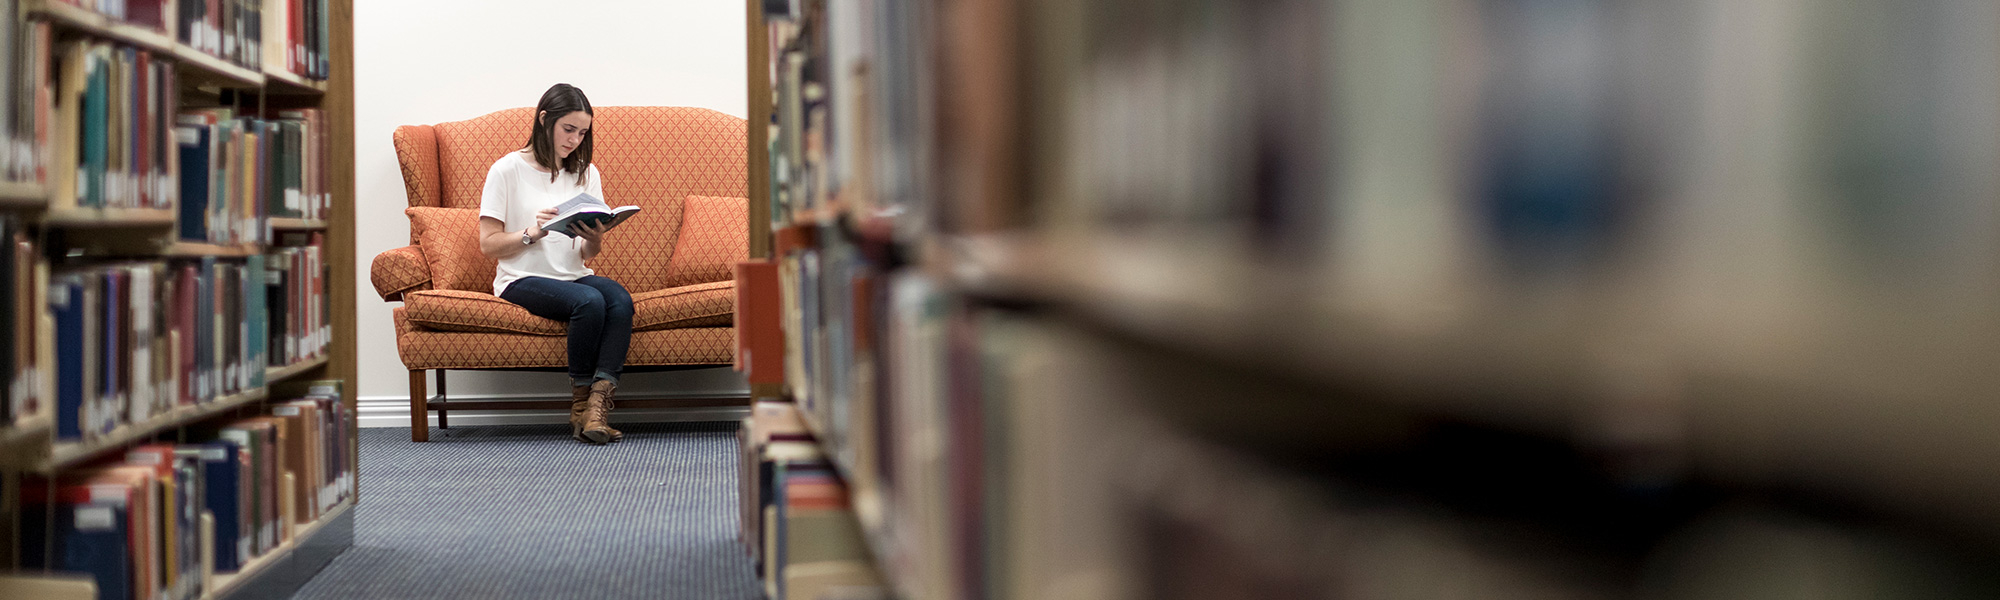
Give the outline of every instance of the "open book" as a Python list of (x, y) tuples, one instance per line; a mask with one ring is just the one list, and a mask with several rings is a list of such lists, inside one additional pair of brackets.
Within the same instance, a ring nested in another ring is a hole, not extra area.
[(605, 229), (614, 228), (641, 210), (640, 206), (630, 205), (613, 208), (594, 196), (584, 193), (576, 196), (555, 207), (558, 212), (558, 216), (542, 226), (543, 231), (557, 232), (576, 237), (581, 225), (595, 226), (600, 223), (608, 223)]

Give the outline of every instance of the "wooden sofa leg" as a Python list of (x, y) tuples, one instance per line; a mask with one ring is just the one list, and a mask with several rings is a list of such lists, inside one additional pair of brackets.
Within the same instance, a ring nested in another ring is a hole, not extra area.
[[(437, 398), (441, 401), (448, 400), (446, 388), (446, 375), (447, 371), (443, 369), (438, 369), (436, 373)], [(438, 419), (438, 426), (440, 430), (448, 429), (447, 410), (443, 408), (439, 408), (436, 412)]]
[(411, 370), (409, 379), (411, 426), (411, 438), (413, 442), (428, 442), (428, 414), (426, 393), (426, 370)]

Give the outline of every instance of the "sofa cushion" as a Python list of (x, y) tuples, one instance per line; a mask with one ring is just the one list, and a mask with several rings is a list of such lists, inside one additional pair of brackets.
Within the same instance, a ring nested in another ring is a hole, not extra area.
[(667, 265), (667, 287), (672, 288), (697, 284), (731, 280), (734, 264), (748, 259), (748, 230), (747, 199), (691, 195), (686, 198), (679, 238)]
[(633, 294), (634, 308), (634, 331), (645, 331), (677, 328), (727, 326), (732, 325), (735, 297), (735, 285), (733, 281), (721, 281)]
[[(509, 334), (433, 331), (416, 326), (407, 319), (407, 308), (396, 308), (392, 312), (398, 334), (398, 352), (408, 369), (445, 369), (560, 368), (566, 365), (566, 339), (561, 336), (525, 336)], [(735, 330), (727, 327), (699, 327), (635, 332), (627, 356), (627, 366), (731, 364)]]
[(474, 209), (414, 207), (404, 210), (410, 219), (412, 238), (420, 249), (429, 268), (432, 289), (492, 293), (492, 284), (496, 271), (497, 261), (484, 255), (478, 245), (478, 212)]
[(412, 323), (431, 330), (484, 333), (505, 333), (547, 336), (562, 336), (567, 334), (567, 324), (533, 315), (523, 307), (487, 293), (452, 290), (430, 290), (405, 293), (405, 315)]

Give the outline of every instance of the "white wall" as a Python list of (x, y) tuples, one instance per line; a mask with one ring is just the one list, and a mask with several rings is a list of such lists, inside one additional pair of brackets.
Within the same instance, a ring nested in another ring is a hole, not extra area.
[[(398, 358), (392, 330), (391, 307), (373, 293), (368, 270), (375, 254), (408, 243), (407, 201), (390, 137), (396, 126), (459, 120), (510, 107), (532, 106), (549, 85), (560, 82), (579, 86), (595, 105), (667, 105), (704, 107), (740, 117), (746, 114), (744, 6), (735, 0), (355, 0), (356, 57), (357, 272), (360, 397), (365, 404), (407, 400), (407, 372)], [(565, 377), (558, 373), (452, 373), (450, 396), (567, 396)], [(657, 392), (720, 393), (746, 390), (741, 378), (726, 368), (688, 373), (627, 375), (621, 396)]]

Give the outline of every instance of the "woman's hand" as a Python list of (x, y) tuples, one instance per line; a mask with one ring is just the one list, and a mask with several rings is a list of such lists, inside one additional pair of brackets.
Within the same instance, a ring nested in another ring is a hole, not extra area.
[(542, 226), (557, 217), (559, 213), (554, 207), (543, 209), (536, 214), (536, 224), (529, 229), (528, 234), (537, 240), (544, 238), (549, 232), (542, 229)]
[(573, 227), (578, 237), (590, 243), (601, 243), (602, 236), (611, 228), (607, 221), (606, 223), (579, 223)]

